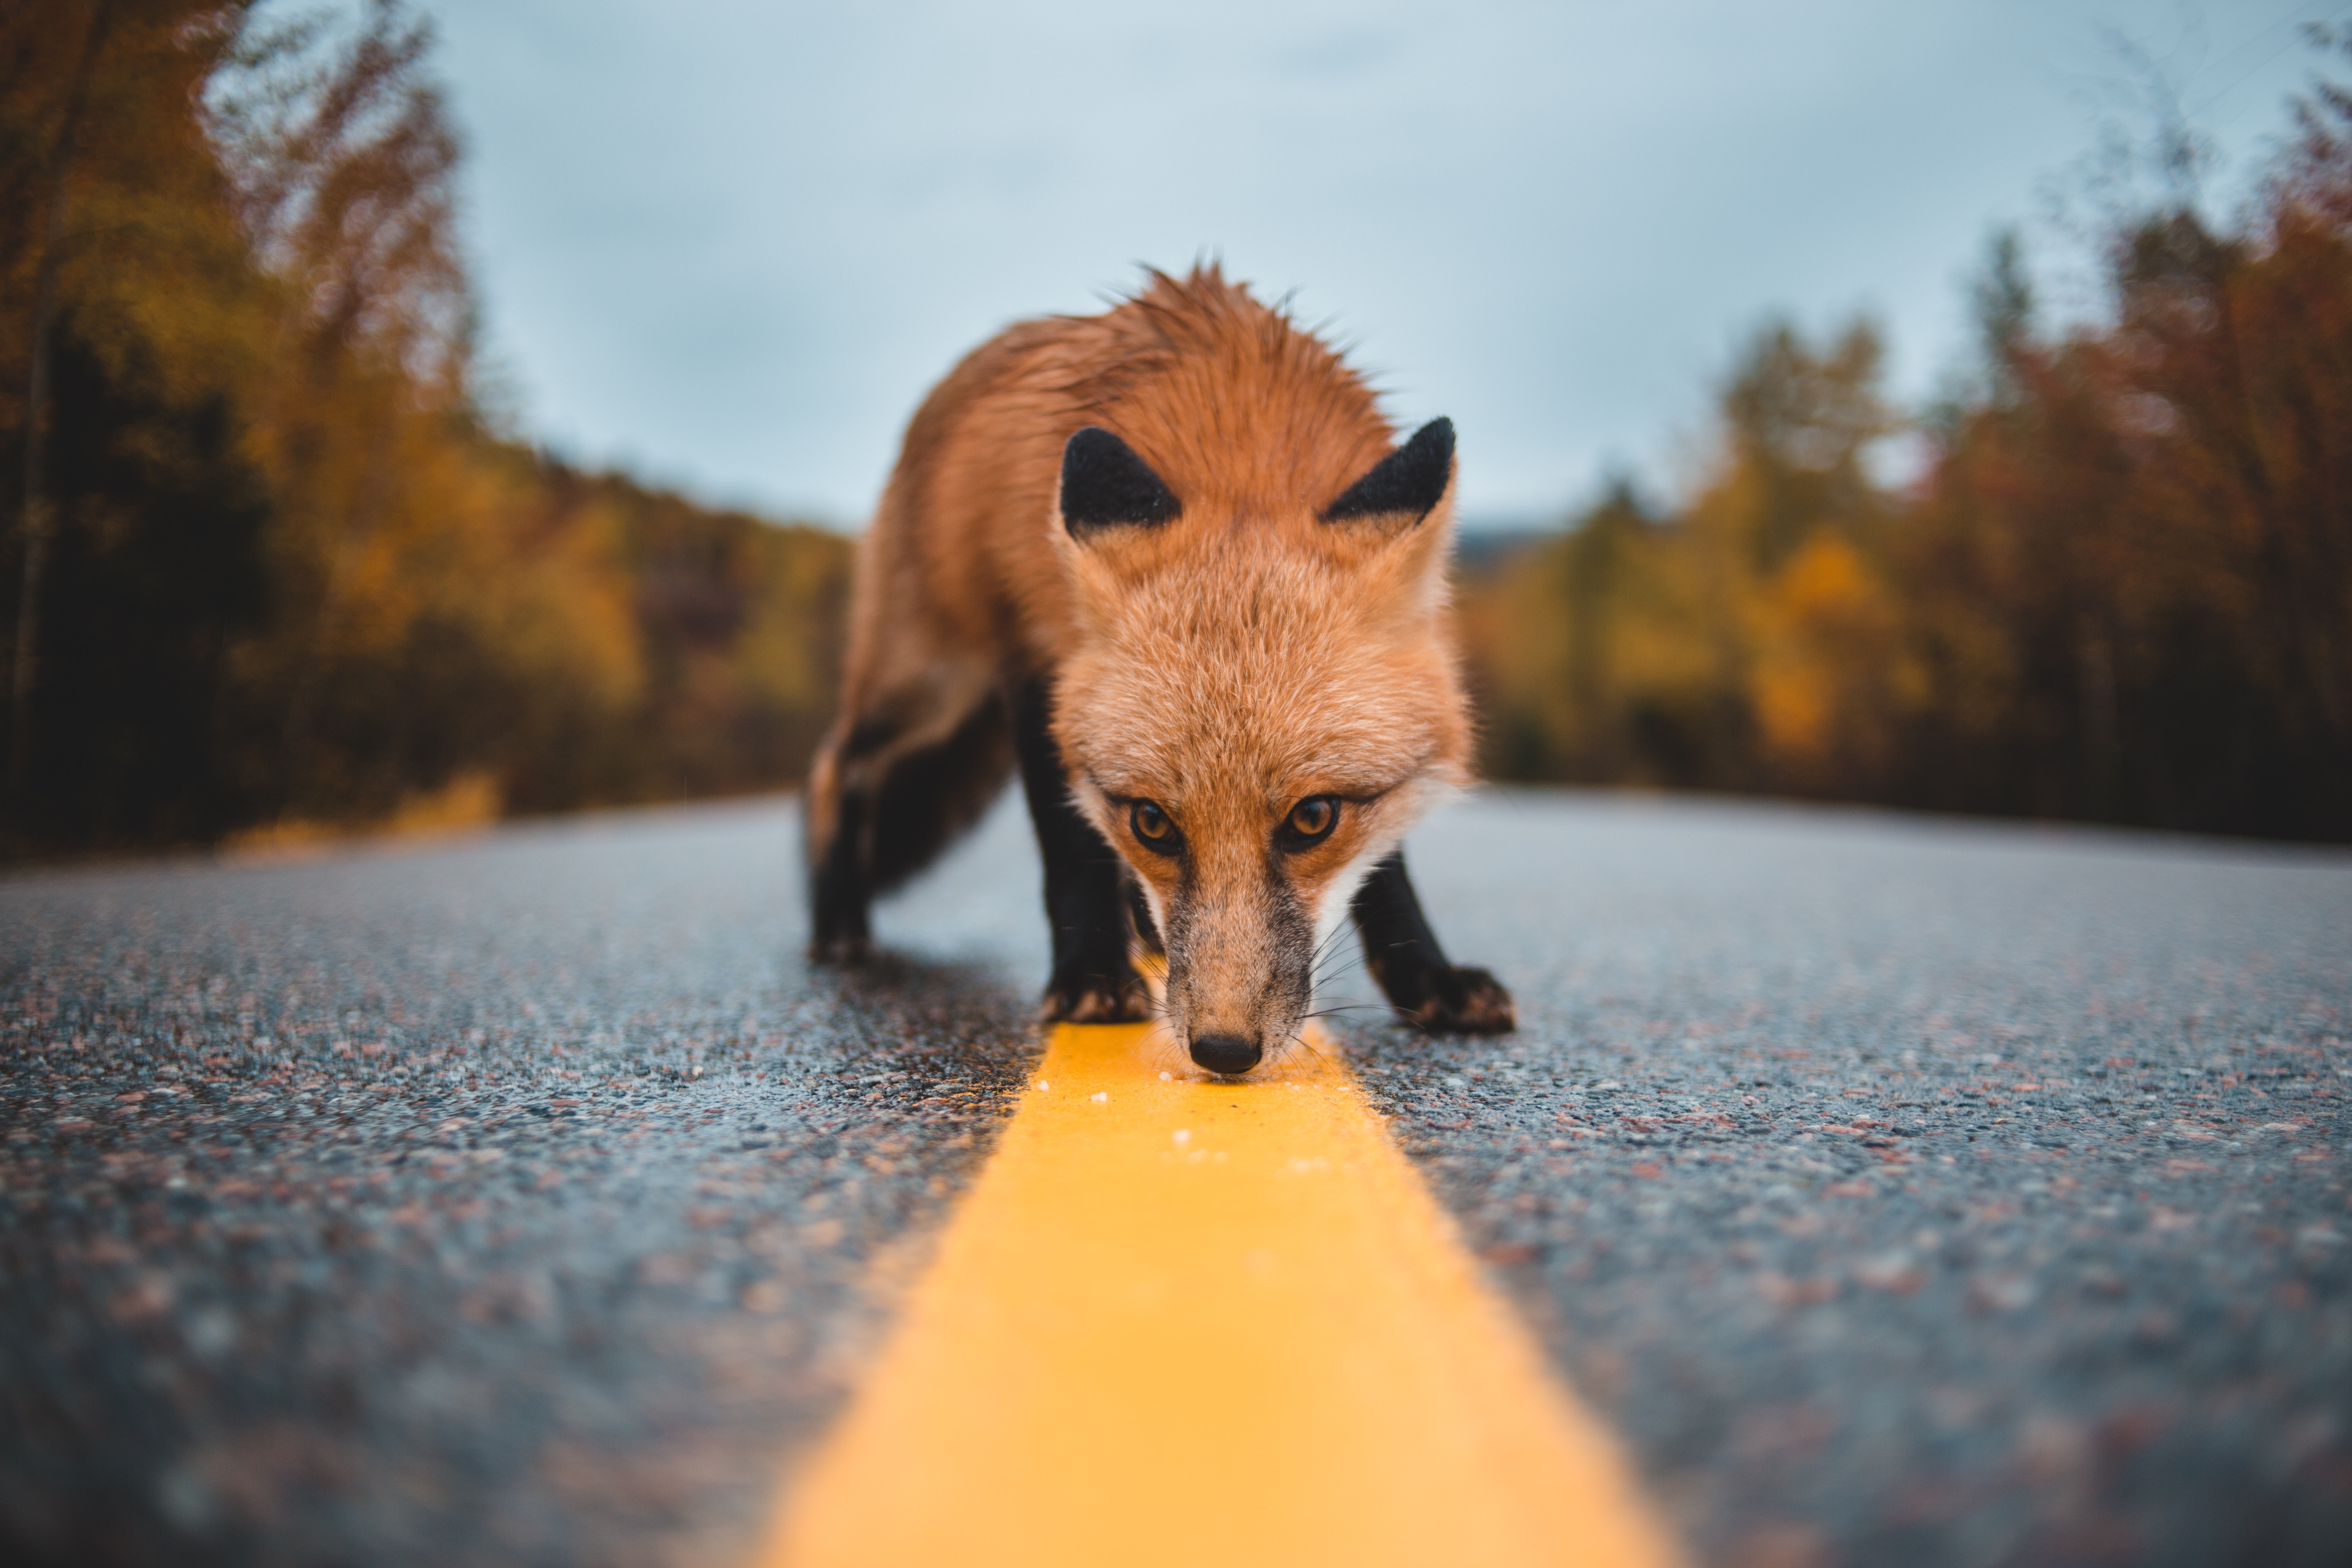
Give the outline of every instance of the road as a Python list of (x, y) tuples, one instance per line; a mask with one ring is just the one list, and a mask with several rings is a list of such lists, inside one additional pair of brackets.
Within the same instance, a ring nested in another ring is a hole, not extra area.
[[(887, 963), (851, 981), (806, 968), (787, 803), (619, 814), (286, 864), (163, 863), (16, 875), (0, 890), (0, 1542), (37, 1563), (589, 1563), (723, 1561), (753, 1538), (775, 1485), (839, 1411), (1035, 1058), (1027, 1009), (1045, 957), (1024, 825), (1004, 809), (939, 873), (880, 911)], [(1496, 791), (1451, 808), (1413, 839), (1414, 873), (1449, 948), (1515, 985), (1524, 1027), (1506, 1040), (1427, 1042), (1360, 1012), (1341, 1030), (1393, 1130), (1576, 1392), (1616, 1426), (1653, 1495), (1701, 1561), (1749, 1568), (1874, 1563), (2343, 1563), (2352, 1534), (2352, 854), (1757, 805)]]

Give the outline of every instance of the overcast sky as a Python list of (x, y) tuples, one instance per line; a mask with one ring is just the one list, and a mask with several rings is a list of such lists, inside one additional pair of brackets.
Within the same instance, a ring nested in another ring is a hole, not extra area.
[(815, 6), (736, 0), (439, 0), (440, 58), (469, 148), (468, 218), (491, 351), (524, 432), (580, 461), (619, 463), (704, 498), (859, 525), (915, 403), (964, 351), (1024, 315), (1095, 310), (1144, 262), (1179, 269), (1202, 252), (1351, 343), (1402, 426), (1449, 413), (1461, 429), (1465, 513), (1492, 521), (1549, 520), (1589, 496), (1612, 464), (1668, 489), (1706, 427), (1708, 393), (1744, 333), (1776, 309), (1819, 331), (1863, 309), (1887, 330), (1897, 391), (1922, 395), (1964, 349), (1963, 284), (1994, 225), (2020, 221), (2045, 266), (2060, 248), (2042, 201), (2124, 106), (2111, 33), (2145, 45), (2221, 150), (2224, 191), (2284, 130), (2283, 98), (2312, 74), (2296, 24), (2352, 12), (2347, 0), (2243, 0), (2199, 7), (2110, 0), (1797, 0), (1628, 4), (1207, 1), (1145, 6), (1046, 0)]

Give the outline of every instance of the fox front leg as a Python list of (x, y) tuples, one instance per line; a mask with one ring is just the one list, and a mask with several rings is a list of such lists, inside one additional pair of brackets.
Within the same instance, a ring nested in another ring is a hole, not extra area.
[(1404, 866), (1400, 849), (1381, 859), (1356, 892), (1351, 908), (1370, 970), (1401, 1020), (1432, 1033), (1504, 1033), (1516, 1026), (1516, 1008), (1508, 991), (1486, 969), (1449, 964), (1421, 908)]
[(1051, 731), (1051, 697), (1045, 681), (1034, 678), (1013, 689), (1010, 703), (1020, 773), (1045, 868), (1045, 901), (1052, 936), (1054, 967), (1040, 1009), (1045, 1022), (1105, 1023), (1146, 1021), (1153, 1016), (1150, 991), (1130, 960), (1129, 889), (1122, 860), (1072, 802), (1066, 767)]

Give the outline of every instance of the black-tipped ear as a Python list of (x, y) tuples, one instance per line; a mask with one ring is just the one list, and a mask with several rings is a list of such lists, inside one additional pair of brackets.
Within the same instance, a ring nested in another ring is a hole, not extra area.
[(1121, 438), (1106, 429), (1089, 426), (1076, 432), (1065, 446), (1060, 483), (1060, 507), (1066, 525), (1076, 538), (1102, 527), (1122, 525), (1156, 525), (1172, 521), (1181, 514), (1181, 503), (1157, 474)]
[(1336, 522), (1367, 517), (1407, 515), (1416, 523), (1439, 504), (1450, 478), (1456, 437), (1450, 418), (1439, 417), (1422, 426), (1405, 444), (1370, 469), (1321, 513), (1322, 521)]

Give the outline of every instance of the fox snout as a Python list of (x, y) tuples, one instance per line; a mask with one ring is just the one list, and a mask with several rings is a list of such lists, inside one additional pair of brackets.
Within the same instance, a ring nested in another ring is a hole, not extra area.
[[(1291, 1043), (1312, 1003), (1313, 922), (1293, 889), (1261, 868), (1219, 896), (1202, 896), (1205, 889), (1180, 887), (1167, 903), (1164, 933), (1168, 963), (1163, 1008), (1171, 1030), (1198, 1066), (1212, 1072), (1233, 1076), (1248, 1072)], [(1200, 864), (1196, 876), (1213, 868)]]
[(1262, 1045), (1255, 1039), (1234, 1034), (1206, 1033), (1194, 1036), (1189, 1043), (1190, 1054), (1196, 1064), (1211, 1071), (1229, 1076), (1244, 1074), (1257, 1065), (1264, 1056)]
[(1294, 1040), (1307, 1009), (1311, 983), (1301, 966), (1296, 973), (1265, 970), (1243, 977), (1239, 994), (1221, 1006), (1196, 975), (1188, 974), (1171, 952), (1165, 1012), (1174, 1036), (1184, 1042), (1192, 1062), (1207, 1071), (1228, 1076), (1245, 1075)]

